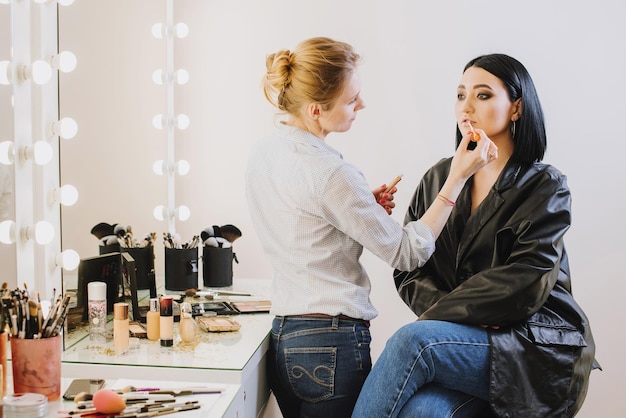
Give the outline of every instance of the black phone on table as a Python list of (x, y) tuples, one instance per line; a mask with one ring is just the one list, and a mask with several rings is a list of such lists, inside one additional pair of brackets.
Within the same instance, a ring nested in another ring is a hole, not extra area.
[(106, 380), (102, 379), (81, 379), (79, 378), (72, 381), (66, 390), (63, 396), (64, 400), (73, 400), (76, 395), (80, 393), (85, 392), (89, 394), (93, 394), (104, 386)]

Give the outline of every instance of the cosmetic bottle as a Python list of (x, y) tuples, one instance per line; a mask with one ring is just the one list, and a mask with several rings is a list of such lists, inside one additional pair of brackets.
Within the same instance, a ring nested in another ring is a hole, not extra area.
[(195, 337), (195, 328), (196, 324), (192, 316), (192, 310), (190, 302), (184, 302), (181, 306), (181, 318), (179, 324), (179, 332), (182, 342), (190, 342), (194, 341)]
[(160, 317), (159, 321), (160, 325), (160, 345), (164, 347), (169, 347), (173, 345), (173, 326), (174, 322), (173, 313), (173, 301), (172, 297), (162, 296), (160, 302)]
[(160, 306), (158, 298), (151, 298), (149, 302), (149, 310), (146, 316), (147, 338), (152, 341), (160, 340)]
[(114, 322), (113, 326), (114, 342), (114, 347), (117, 352), (127, 352), (129, 345), (129, 307), (128, 303), (120, 303), (114, 303)]
[(89, 340), (97, 343), (106, 343), (106, 320), (107, 312), (106, 289), (106, 282), (89, 282), (87, 286), (88, 300)]

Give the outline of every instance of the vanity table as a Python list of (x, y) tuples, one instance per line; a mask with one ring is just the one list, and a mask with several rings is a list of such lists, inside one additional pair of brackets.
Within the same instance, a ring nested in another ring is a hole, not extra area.
[[(122, 354), (115, 352), (112, 339), (108, 339), (105, 344), (92, 343), (87, 335), (66, 345), (62, 360), (62, 378), (102, 378), (108, 381), (123, 378), (135, 378), (147, 381), (195, 382), (205, 384), (217, 384), (238, 385), (238, 390), (233, 399), (231, 409), (236, 411), (238, 417), (253, 418), (257, 416), (269, 398), (269, 390), (266, 380), (266, 354), (269, 344), (269, 333), (273, 317), (265, 313), (260, 314), (240, 314), (232, 317), (242, 326), (237, 332), (205, 332), (198, 328), (194, 342), (183, 343), (178, 334), (178, 324), (174, 328), (174, 345), (170, 347), (161, 347), (159, 341), (152, 341), (145, 339), (134, 339), (128, 351)], [(270, 281), (263, 279), (235, 279), (232, 291), (250, 292), (257, 299), (267, 297)]]

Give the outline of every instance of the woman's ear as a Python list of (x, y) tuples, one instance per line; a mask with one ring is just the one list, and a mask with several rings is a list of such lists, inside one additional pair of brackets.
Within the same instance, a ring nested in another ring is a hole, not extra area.
[(315, 120), (319, 119), (321, 111), (321, 108), (318, 103), (312, 103), (307, 106), (306, 111), (306, 115), (311, 119)]
[(522, 116), (522, 99), (520, 98), (513, 103), (513, 113), (511, 116), (511, 121), (515, 122), (516, 121)]

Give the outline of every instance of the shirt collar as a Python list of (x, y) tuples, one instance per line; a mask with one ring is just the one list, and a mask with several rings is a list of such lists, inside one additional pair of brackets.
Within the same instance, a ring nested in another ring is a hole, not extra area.
[(316, 136), (309, 132), (296, 127), (287, 125), (281, 122), (278, 126), (281, 133), (287, 140), (319, 149), (320, 151), (336, 155), (343, 160), (343, 157), (341, 153)]

